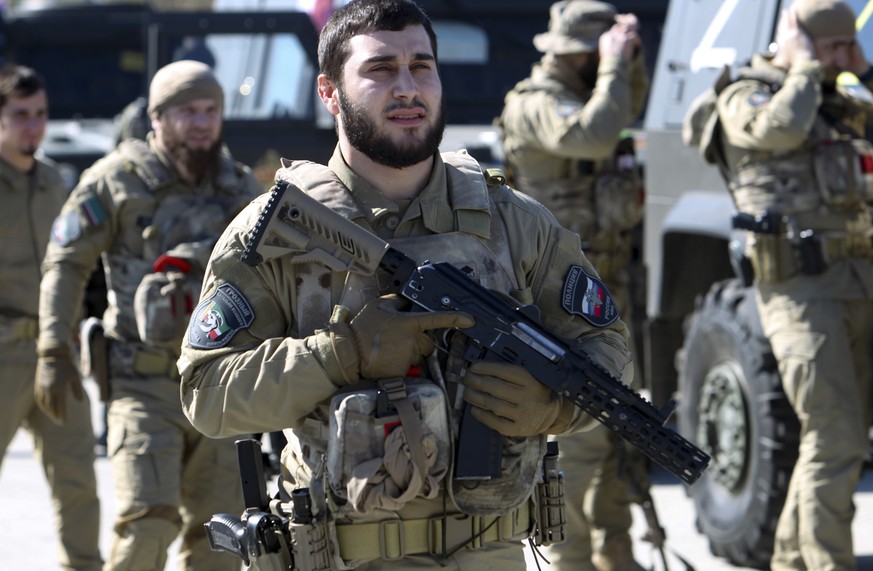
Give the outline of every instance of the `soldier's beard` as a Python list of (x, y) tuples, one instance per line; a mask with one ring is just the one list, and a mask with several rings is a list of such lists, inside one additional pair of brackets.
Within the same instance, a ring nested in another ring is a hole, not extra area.
[[(407, 143), (397, 143), (385, 134), (380, 134), (376, 125), (361, 107), (351, 102), (340, 92), (339, 97), (340, 115), (346, 136), (352, 146), (378, 164), (398, 169), (408, 167), (422, 162), (430, 158), (438, 151), (445, 127), (445, 109), (444, 100), (441, 100), (435, 123), (427, 129), (424, 137), (415, 142)], [(424, 103), (416, 99), (412, 106), (429, 109)]]
[(177, 164), (185, 170), (187, 175), (194, 180), (199, 181), (211, 176), (218, 171), (221, 161), (221, 154), (224, 140), (220, 137), (208, 149), (191, 149), (182, 141), (175, 140), (167, 142), (168, 151), (174, 158)]

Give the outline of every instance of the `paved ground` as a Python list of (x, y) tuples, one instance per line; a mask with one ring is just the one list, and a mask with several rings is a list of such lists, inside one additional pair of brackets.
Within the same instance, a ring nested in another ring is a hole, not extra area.
[[(53, 515), (47, 486), (40, 467), (34, 459), (29, 435), (20, 430), (6, 454), (0, 474), (0, 509), (3, 515), (3, 530), (0, 536), (0, 570), (56, 571), (58, 567), (51, 522)], [(653, 495), (662, 524), (666, 529), (669, 548), (691, 563), (697, 571), (736, 571), (740, 569), (710, 555), (706, 540), (695, 531), (692, 507), (682, 485), (665, 473), (655, 473)], [(859, 571), (873, 571), (873, 472), (867, 471), (856, 495), (857, 513), (853, 530), (859, 561)], [(109, 547), (113, 500), (110, 464), (105, 458), (100, 458), (96, 467), (102, 505), (101, 548), (105, 554)], [(663, 570), (660, 560), (648, 544), (638, 540), (635, 545), (635, 555), (640, 562), (659, 571)], [(639, 539), (646, 530), (641, 510), (634, 506), (634, 538)], [(686, 571), (680, 562), (670, 555), (668, 561), (670, 571)], [(529, 571), (537, 569), (528, 549)], [(172, 554), (166, 569), (175, 569), (175, 560)], [(542, 570), (549, 566), (541, 562)]]

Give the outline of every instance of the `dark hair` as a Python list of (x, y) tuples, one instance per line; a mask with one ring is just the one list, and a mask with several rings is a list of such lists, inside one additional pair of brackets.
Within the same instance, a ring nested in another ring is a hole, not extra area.
[(4, 107), (11, 96), (22, 97), (27, 97), (41, 90), (44, 90), (44, 82), (41, 76), (33, 69), (25, 66), (11, 64), (7, 64), (0, 68), (0, 110)]
[(437, 58), (437, 40), (429, 18), (418, 5), (410, 0), (353, 0), (332, 14), (321, 31), (318, 44), (318, 59), (320, 72), (333, 82), (338, 83), (342, 75), (342, 69), (349, 56), (348, 42), (353, 37), (363, 33), (375, 31), (400, 31), (411, 25), (421, 25), (428, 34), (435, 59)]

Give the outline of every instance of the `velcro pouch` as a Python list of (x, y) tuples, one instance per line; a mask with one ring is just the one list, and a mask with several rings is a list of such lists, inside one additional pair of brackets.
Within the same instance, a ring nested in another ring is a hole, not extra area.
[(396, 511), (415, 497), (434, 498), (439, 490), (439, 483), (448, 472), (452, 448), (445, 395), (441, 387), (428, 380), (407, 377), (382, 380), (379, 384), (360, 382), (335, 395), (331, 401), (326, 463), (328, 484), (341, 513), (345, 510), (364, 513), (377, 509)]

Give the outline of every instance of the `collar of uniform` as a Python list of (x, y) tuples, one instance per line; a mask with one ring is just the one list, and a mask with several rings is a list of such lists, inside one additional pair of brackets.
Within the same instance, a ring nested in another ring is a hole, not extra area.
[[(452, 180), (467, 180), (469, 167), (446, 164), (440, 155), (436, 153), (431, 175), (425, 187), (413, 201), (405, 213), (401, 225), (418, 217), (426, 229), (434, 233), (444, 233), (458, 230), (470, 232), (487, 238), (490, 233), (490, 224), (469, 223), (471, 216), (483, 216), (490, 221), (490, 207), (483, 174), (478, 170), (481, 185), (469, 184), (452, 184)], [(338, 145), (329, 163), (329, 167), (349, 190), (359, 204), (369, 224), (374, 225), (384, 216), (401, 212), (399, 205), (383, 195), (372, 185), (352, 171), (343, 158)], [(459, 172), (453, 177), (448, 176), (447, 169), (454, 169)]]
[(0, 158), (0, 180), (5, 187), (15, 191), (26, 191), (30, 187), (31, 175), (35, 177), (35, 189), (44, 189), (47, 185), (46, 175), (47, 175), (45, 167), (41, 165), (39, 160), (35, 160), (33, 169), (30, 174), (22, 172), (11, 165), (4, 159)]
[(389, 214), (397, 214), (400, 206), (385, 197), (367, 181), (358, 175), (349, 167), (341, 153), (339, 146), (337, 146), (328, 164), (329, 168), (346, 188), (350, 191), (359, 207), (358, 215), (362, 215), (371, 226), (375, 226), (380, 218)]

